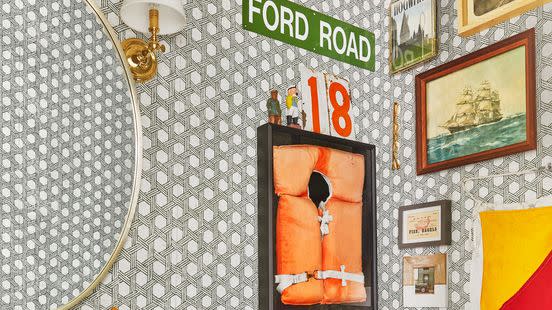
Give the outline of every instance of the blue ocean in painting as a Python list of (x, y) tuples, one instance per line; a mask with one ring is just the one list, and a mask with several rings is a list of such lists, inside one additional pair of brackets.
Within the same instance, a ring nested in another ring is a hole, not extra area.
[(478, 126), (470, 129), (450, 134), (443, 134), (428, 140), (428, 163), (435, 163), (467, 155), (473, 154), (506, 146), (525, 141), (526, 139), (526, 118), (525, 113), (508, 117), (496, 122)]

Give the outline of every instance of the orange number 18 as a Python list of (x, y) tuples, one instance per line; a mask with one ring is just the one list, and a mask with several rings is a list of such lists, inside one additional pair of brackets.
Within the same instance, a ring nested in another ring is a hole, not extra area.
[[(350, 98), (346, 88), (340, 83), (336, 82), (331, 82), (328, 92), (330, 102), (333, 108), (333, 112), (331, 116), (332, 125), (334, 129), (340, 136), (347, 137), (351, 134), (352, 130), (352, 122), (349, 114), (350, 106)], [(337, 102), (337, 95), (338, 91), (342, 95), (343, 101), (341, 105)], [(340, 120), (342, 117), (344, 120), (345, 126), (341, 126)]]
[[(338, 82), (332, 82), (327, 92), (331, 104), (333, 109), (333, 112), (331, 116), (331, 122), (334, 129), (340, 136), (347, 137), (352, 133), (352, 122), (349, 114), (350, 106), (351, 106), (350, 97), (345, 86)], [(321, 132), (320, 123), (320, 103), (318, 95), (317, 78), (316, 76), (311, 76), (308, 80), (308, 86), (309, 86), (312, 103), (312, 117), (313, 131), (319, 133)], [(337, 93), (340, 93), (343, 99), (342, 104), (338, 103), (337, 97)], [(344, 119), (344, 126), (341, 126), (340, 119)], [(329, 107), (322, 107), (327, 109)]]
[(319, 133), (320, 133), (320, 123), (319, 102), (317, 84), (317, 79), (314, 75), (308, 79), (308, 84), (310, 89), (312, 101), (312, 113), (313, 131)]

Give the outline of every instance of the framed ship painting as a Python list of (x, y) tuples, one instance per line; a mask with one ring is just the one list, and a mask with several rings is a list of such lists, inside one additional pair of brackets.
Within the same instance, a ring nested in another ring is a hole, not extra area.
[(458, 23), (459, 35), (464, 36), (468, 36), (495, 25), (549, 2), (551, 0), (458, 0)]
[(536, 148), (535, 84), (535, 37), (534, 28), (524, 32), (416, 76), (416, 100), (417, 174), (423, 174), (477, 162), (529, 150)]
[(415, 1), (405, 0), (399, 0), (394, 2), (390, 6), (390, 58), (390, 71), (394, 73), (404, 70), (433, 57), (437, 55), (436, 22), (436, 0), (419, 0)]

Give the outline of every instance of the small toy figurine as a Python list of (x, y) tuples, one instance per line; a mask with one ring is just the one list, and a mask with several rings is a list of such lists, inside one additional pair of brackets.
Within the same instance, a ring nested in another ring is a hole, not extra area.
[(297, 88), (295, 85), (289, 87), (287, 91), (286, 102), (286, 120), (288, 126), (296, 128), (300, 128), (300, 125), (298, 124), (299, 114), (298, 102), (299, 100), (297, 96)]
[(271, 97), (267, 100), (266, 104), (268, 113), (268, 121), (269, 123), (281, 125), (281, 110), (280, 103), (278, 100), (278, 92), (276, 89), (272, 89), (271, 92)]

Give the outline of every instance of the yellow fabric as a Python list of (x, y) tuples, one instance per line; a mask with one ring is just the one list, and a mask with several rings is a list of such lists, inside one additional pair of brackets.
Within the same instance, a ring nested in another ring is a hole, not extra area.
[(497, 310), (522, 287), (525, 283), (539, 267), (552, 249), (552, 207), (547, 207), (522, 210), (504, 211), (489, 211), (480, 213), (483, 241), (483, 277), (481, 297), (481, 310)]

